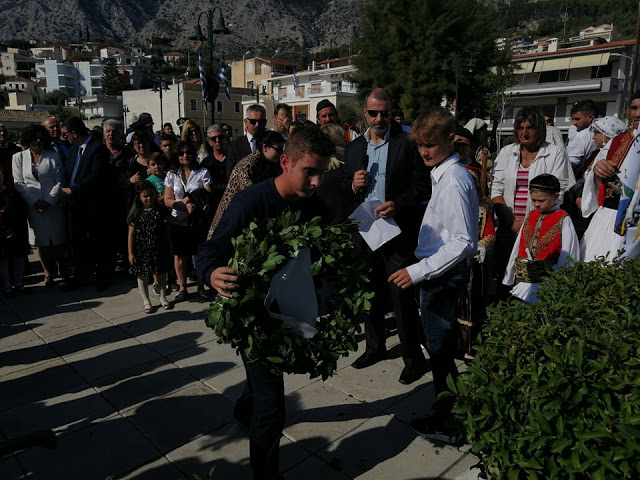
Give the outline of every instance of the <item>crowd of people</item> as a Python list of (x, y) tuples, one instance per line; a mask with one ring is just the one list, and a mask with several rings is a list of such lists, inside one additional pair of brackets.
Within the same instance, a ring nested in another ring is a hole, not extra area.
[[(253, 220), (270, 218), (287, 208), (302, 211), (303, 217), (320, 212), (327, 223), (344, 222), (360, 203), (375, 202), (375, 214), (398, 225), (401, 233), (374, 250), (358, 238), (360, 254), (370, 266), (375, 297), (364, 323), (366, 349), (351, 366), (364, 369), (386, 358), (387, 313), (392, 311), (404, 366), (398, 382), (411, 385), (428, 371), (424, 351), (428, 352), (436, 393), (447, 391), (447, 376), (457, 377), (456, 356), (473, 360), (473, 344), (490, 302), (512, 298), (527, 302), (536, 302), (539, 283), (552, 271), (577, 261), (638, 255), (640, 148), (636, 137), (640, 116), (640, 91), (634, 95), (630, 105), (630, 125), (613, 116), (601, 116), (592, 100), (578, 101), (571, 109), (572, 128), (567, 145), (552, 120), (537, 108), (521, 108), (514, 121), (514, 142), (499, 150), (493, 161), (486, 123), (478, 118), (460, 126), (448, 111), (435, 107), (422, 114), (408, 128), (387, 91), (378, 87), (367, 94), (363, 108), (365, 132), (340, 123), (336, 106), (326, 99), (318, 103), (316, 122), (293, 122), (291, 106), (278, 103), (273, 109), (271, 130), (267, 130), (267, 112), (262, 105), (251, 105), (245, 114), (243, 135), (231, 140), (226, 124), (203, 127), (187, 119), (176, 136), (170, 123), (154, 133), (152, 116), (143, 113), (127, 132), (120, 120), (107, 119), (100, 130), (89, 131), (81, 119), (72, 117), (59, 124), (53, 116), (20, 132), (19, 146), (7, 142), (7, 130), (0, 125), (0, 286), (6, 298), (25, 290), (23, 281), (24, 259), (32, 247), (39, 251), (46, 287), (76, 288), (94, 276), (97, 290), (106, 289), (118, 260), (126, 264), (138, 283), (145, 314), (154, 310), (148, 291), (150, 283), (164, 310), (189, 298), (188, 279), (195, 278), (198, 297), (208, 298), (212, 290), (226, 298), (238, 293), (238, 272), (226, 266), (233, 253), (232, 240)], [(243, 355), (248, 383), (234, 417), (249, 427), (254, 478), (278, 478), (278, 443), (284, 426), (284, 391), (282, 377), (258, 362), (250, 362)], [(452, 396), (443, 396), (433, 403), (431, 415), (412, 421), (412, 427), (422, 435), (442, 439), (448, 435)], [(174, 302), (167, 296), (175, 290)]]

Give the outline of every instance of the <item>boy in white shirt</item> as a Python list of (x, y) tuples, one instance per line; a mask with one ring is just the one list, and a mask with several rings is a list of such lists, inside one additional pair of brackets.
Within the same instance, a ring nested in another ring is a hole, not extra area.
[[(415, 254), (420, 261), (391, 275), (388, 280), (403, 288), (416, 284), (419, 290), (421, 318), (427, 341), (427, 349), (430, 355), (436, 395), (448, 390), (445, 380), (449, 374), (455, 379), (458, 373), (454, 357), (456, 349), (456, 307), (460, 295), (467, 284), (471, 259), (477, 254), (478, 224), (478, 200), (472, 176), (460, 162), (453, 149), (455, 118), (443, 108), (437, 107), (429, 110), (418, 117), (413, 124), (412, 135), (426, 166), (431, 167), (432, 196), (423, 218)], [(412, 429), (425, 437), (443, 441), (451, 441), (452, 433), (448, 422), (455, 397), (447, 396), (434, 402), (432, 416), (414, 419), (411, 423)]]

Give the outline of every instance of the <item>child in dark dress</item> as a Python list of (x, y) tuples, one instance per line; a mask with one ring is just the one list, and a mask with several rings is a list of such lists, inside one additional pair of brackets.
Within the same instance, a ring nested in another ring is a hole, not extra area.
[(166, 297), (167, 274), (171, 265), (171, 259), (169, 247), (169, 240), (164, 220), (168, 214), (167, 209), (157, 203), (157, 190), (148, 180), (135, 184), (136, 197), (129, 216), (128, 251), (131, 274), (136, 276), (144, 306), (144, 313), (152, 313), (152, 308), (148, 291), (148, 278), (157, 275), (160, 292), (160, 302), (163, 309), (168, 310), (172, 308)]

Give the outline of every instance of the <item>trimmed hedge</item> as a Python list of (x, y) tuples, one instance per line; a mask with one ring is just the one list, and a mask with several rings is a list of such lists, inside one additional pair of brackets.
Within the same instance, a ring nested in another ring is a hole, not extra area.
[(476, 360), (470, 365), (468, 374), (460, 376), (456, 386), (458, 397), (454, 412), (464, 421), (472, 449), (481, 459), (481, 470), (492, 479), (640, 479), (640, 258), (632, 262), (627, 261), (580, 263), (553, 273), (548, 283), (540, 287), (537, 304), (514, 302), (490, 309), (489, 320), (477, 349)]

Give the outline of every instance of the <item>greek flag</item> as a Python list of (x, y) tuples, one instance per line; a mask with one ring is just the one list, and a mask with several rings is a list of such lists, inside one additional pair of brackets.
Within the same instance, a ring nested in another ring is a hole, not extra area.
[(297, 79), (296, 72), (294, 69), (293, 78), (293, 84), (294, 90), (297, 94), (298, 88), (298, 84)]
[(201, 54), (199, 54), (198, 64), (199, 66), (199, 72), (202, 90), (202, 100), (205, 107), (208, 101), (207, 90), (207, 84), (204, 66), (202, 61)]
[(227, 78), (225, 69), (226, 65), (222, 55), (221, 54), (220, 63), (220, 67), (219, 71), (218, 76), (219, 81), (223, 83), (227, 100), (228, 101), (230, 101), (230, 96), (229, 83)]

